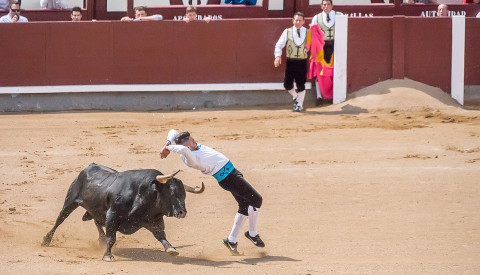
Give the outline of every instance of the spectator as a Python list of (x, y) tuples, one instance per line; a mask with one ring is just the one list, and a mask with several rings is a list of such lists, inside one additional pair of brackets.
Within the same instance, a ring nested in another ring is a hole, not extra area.
[(480, 0), (463, 0), (463, 4), (475, 3), (476, 4), (480, 3)]
[[(324, 98), (329, 100), (333, 99), (333, 79), (334, 57), (335, 20), (336, 15), (341, 15), (342, 13), (333, 10), (333, 4), (332, 0), (322, 0), (322, 12), (313, 17), (312, 20), (311, 26), (317, 25), (324, 34), (323, 38), (324, 42), (323, 51), (320, 51), (315, 61), (322, 64), (322, 68), (318, 70), (317, 81), (315, 80), (317, 97), (316, 106), (322, 105)], [(316, 77), (311, 73), (309, 72), (309, 77)]]
[(135, 14), (135, 19), (131, 18), (128, 17), (128, 16), (121, 18), (121, 21), (127, 22), (134, 21), (156, 21), (163, 20), (163, 16), (158, 14), (149, 16), (147, 14), (147, 7), (145, 6), (138, 6), (134, 8)]
[(437, 16), (444, 17), (449, 15), (449, 13), (448, 6), (445, 4), (441, 4), (438, 6), (437, 15)]
[[(305, 96), (305, 85), (307, 74), (307, 68), (308, 52), (305, 46), (307, 31), (307, 29), (303, 26), (305, 22), (304, 18), (304, 14), (300, 12), (295, 12), (293, 19), (293, 26), (284, 30), (275, 46), (274, 55), (274, 66), (279, 67), (281, 63), (282, 49), (287, 46), (286, 53), (287, 59), (284, 80), (284, 87), (293, 99), (293, 112), (299, 112), (303, 111), (303, 104)], [(297, 86), (298, 94), (294, 88), (294, 80)]]
[(81, 21), (82, 17), (81, 8), (77, 6), (76, 6), (72, 8), (71, 13), (71, 21), (73, 22), (77, 22)]
[(225, 0), (225, 4), (230, 4), (230, 3), (234, 5), (240, 4), (249, 5), (255, 5), (257, 4), (257, 0)]
[[(186, 15), (183, 20), (188, 23), (192, 21), (195, 21), (200, 18), (199, 17), (197, 13), (197, 8), (194, 6), (188, 6), (186, 9)], [(203, 20), (208, 23), (211, 19), (210, 16), (206, 16)]]
[(411, 4), (419, 3), (428, 4), (438, 4), (438, 1), (436, 0), (407, 0), (406, 3)]
[(1, 17), (0, 18), (0, 23), (12, 23), (14, 15), (16, 15), (18, 16), (18, 20), (15, 22), (28, 22), (28, 20), (27, 18), (20, 15), (21, 10), (20, 6), (20, 2), (16, 0), (15, 0), (11, 2), (10, 7), (10, 12), (7, 14)]
[(8, 9), (9, 5), (9, 0), (0, 0), (0, 9)]
[(67, 9), (68, 7), (66, 0), (40, 0), (40, 7), (43, 9)]

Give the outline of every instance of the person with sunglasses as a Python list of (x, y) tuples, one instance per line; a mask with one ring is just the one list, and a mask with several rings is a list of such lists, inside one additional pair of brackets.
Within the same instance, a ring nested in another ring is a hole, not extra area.
[(15, 14), (16, 15), (18, 16), (18, 21), (15, 22), (28, 22), (28, 20), (27, 18), (20, 15), (21, 10), (20, 7), (20, 3), (17, 1), (12, 1), (10, 5), (10, 10), (8, 14), (1, 17), (0, 18), (0, 23), (10, 23), (14, 22), (13, 18)]

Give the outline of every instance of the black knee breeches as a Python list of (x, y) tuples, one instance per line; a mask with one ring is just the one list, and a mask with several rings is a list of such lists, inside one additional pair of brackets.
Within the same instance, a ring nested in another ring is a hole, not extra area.
[(305, 85), (307, 74), (307, 59), (291, 59), (287, 58), (286, 62), (286, 66), (284, 82), (284, 88), (287, 90), (291, 90), (294, 86), (293, 84), (295, 80), (297, 87), (298, 91), (305, 91)]
[(231, 192), (238, 204), (239, 208), (238, 213), (248, 216), (248, 206), (250, 205), (253, 207), (260, 208), (264, 199), (261, 196), (244, 178), (242, 173), (235, 169), (223, 180), (218, 183), (224, 189)]

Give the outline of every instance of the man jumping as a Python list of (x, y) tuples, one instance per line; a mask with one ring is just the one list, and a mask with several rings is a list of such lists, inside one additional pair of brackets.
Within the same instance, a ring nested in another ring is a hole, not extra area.
[[(166, 143), (160, 153), (162, 159), (167, 157), (171, 151), (181, 155), (182, 161), (188, 166), (198, 170), (207, 175), (212, 175), (223, 189), (230, 191), (237, 202), (239, 207), (234, 219), (233, 227), (228, 237), (222, 241), (232, 255), (239, 255), (237, 248), (238, 243), (237, 241), (239, 233), (247, 218), (249, 219), (249, 230), (244, 233), (245, 237), (251, 241), (255, 246), (261, 247), (265, 246), (257, 231), (257, 222), (259, 211), (263, 201), (261, 196), (244, 178), (242, 173), (235, 168), (229, 159), (218, 151), (196, 142), (189, 132), (179, 133), (173, 129), (168, 132)], [(176, 145), (171, 145), (174, 141)]]

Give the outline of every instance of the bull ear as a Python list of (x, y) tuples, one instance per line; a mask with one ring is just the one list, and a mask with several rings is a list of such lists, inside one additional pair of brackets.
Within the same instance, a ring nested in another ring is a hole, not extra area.
[(176, 174), (180, 172), (180, 170), (178, 170), (178, 171), (172, 174), (166, 175), (158, 175), (156, 178), (157, 181), (163, 184), (165, 184), (169, 179), (173, 178)]

